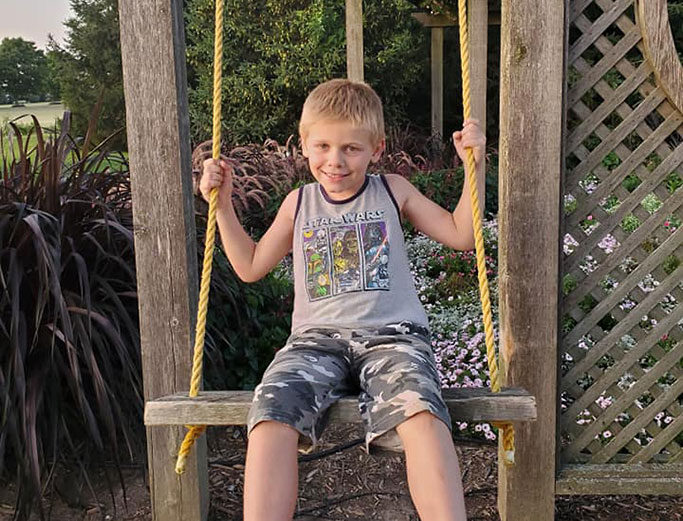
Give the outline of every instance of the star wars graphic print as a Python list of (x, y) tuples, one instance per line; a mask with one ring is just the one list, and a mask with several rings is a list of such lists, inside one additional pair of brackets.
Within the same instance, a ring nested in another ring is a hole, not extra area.
[(320, 217), (305, 223), (302, 229), (302, 240), (306, 274), (306, 289), (310, 301), (354, 291), (386, 290), (390, 288), (389, 260), (390, 250), (383, 210), (347, 214), (337, 217)]

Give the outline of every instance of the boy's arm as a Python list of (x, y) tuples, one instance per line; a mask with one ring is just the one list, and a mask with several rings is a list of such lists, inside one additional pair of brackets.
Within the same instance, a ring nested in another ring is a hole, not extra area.
[(298, 190), (293, 190), (285, 198), (273, 222), (259, 242), (255, 243), (241, 225), (231, 202), (220, 209), (217, 214), (217, 221), (224, 250), (233, 268), (239, 277), (246, 282), (254, 282), (265, 276), (292, 248), (293, 229)]
[[(461, 198), (452, 214), (426, 197), (406, 179), (398, 175), (390, 174), (385, 177), (396, 198), (403, 216), (407, 218), (416, 229), (445, 245), (458, 250), (470, 250), (475, 247), (470, 190), (468, 178), (466, 175)], [(481, 214), (483, 216), (483, 199), (485, 178), (484, 163), (479, 163), (476, 174)]]

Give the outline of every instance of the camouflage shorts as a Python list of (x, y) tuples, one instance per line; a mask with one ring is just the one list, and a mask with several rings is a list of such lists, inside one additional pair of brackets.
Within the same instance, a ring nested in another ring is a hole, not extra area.
[(378, 329), (342, 330), (327, 328), (310, 329), (289, 338), (287, 344), (278, 352), (264, 374), (262, 381), (255, 389), (254, 398), (248, 417), (248, 433), (258, 423), (265, 420), (277, 421), (291, 426), (300, 433), (300, 450), (311, 450), (316, 444), (325, 426), (328, 408), (342, 396), (359, 393), (359, 407), (366, 433), (366, 450), (371, 446), (400, 452), (402, 446), (395, 427), (411, 416), (422, 411), (429, 411), (451, 427), (451, 419), (441, 395), (440, 382), (426, 329), (406, 321)]

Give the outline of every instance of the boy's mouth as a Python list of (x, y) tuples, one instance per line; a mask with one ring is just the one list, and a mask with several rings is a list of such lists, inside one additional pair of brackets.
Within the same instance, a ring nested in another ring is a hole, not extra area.
[(329, 178), (334, 180), (338, 180), (343, 178), (349, 175), (348, 173), (333, 173), (322, 171), (323, 174)]

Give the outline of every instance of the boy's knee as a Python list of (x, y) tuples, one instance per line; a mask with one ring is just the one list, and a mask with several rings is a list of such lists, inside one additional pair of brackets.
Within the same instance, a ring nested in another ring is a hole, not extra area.
[(404, 443), (411, 438), (418, 437), (423, 440), (425, 435), (443, 430), (448, 428), (440, 418), (428, 410), (424, 410), (413, 415), (396, 427), (397, 432)]
[(289, 441), (293, 442), (295, 444), (298, 442), (299, 434), (293, 427), (284, 423), (273, 420), (263, 420), (256, 424), (251, 430), (249, 434), (249, 441), (260, 440), (276, 440), (280, 443), (285, 443)]

